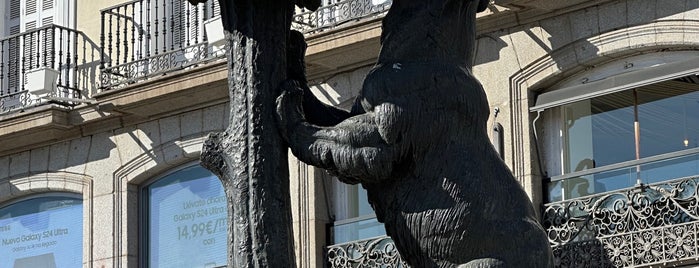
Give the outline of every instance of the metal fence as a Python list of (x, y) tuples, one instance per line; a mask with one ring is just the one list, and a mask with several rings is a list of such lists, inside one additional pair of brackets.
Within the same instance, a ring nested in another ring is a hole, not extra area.
[[(220, 13), (217, 0), (193, 6), (185, 0), (136, 0), (111, 7), (101, 11), (101, 27), (100, 46), (104, 56), (100, 64), (100, 89), (105, 90), (121, 87), (174, 71), (184, 69), (201, 63), (223, 58), (227, 49), (224, 44), (213, 44), (204, 25), (210, 22), (220, 24), (220, 21), (212, 22)], [(301, 11), (293, 16), (292, 28), (307, 34), (311, 34), (338, 27), (350, 22), (375, 17), (379, 17), (387, 11), (391, 4), (391, 0), (347, 0), (333, 3), (321, 7), (316, 11)]]
[(182, 69), (209, 60), (222, 57), (225, 53), (224, 48), (209, 45), (205, 24), (216, 17), (219, 12), (218, 1), (209, 1), (205, 4), (193, 6), (186, 0), (138, 0), (125, 3), (105, 9), (101, 11), (101, 31), (100, 42), (104, 57), (100, 63), (101, 75), (101, 89), (108, 89), (129, 84), (168, 72)]
[(404, 268), (409, 267), (401, 258), (392, 239), (388, 235), (374, 238), (349, 242), (341, 244), (329, 246), (327, 249), (327, 256), (330, 266), (334, 268), (376, 268)]
[(547, 204), (543, 217), (543, 223), (554, 251), (556, 267), (638, 267), (695, 262), (699, 257), (699, 239), (697, 235), (699, 230), (699, 177), (690, 177), (647, 185), (581, 198)]
[[(69, 107), (76, 105), (89, 94), (88, 90), (96, 85), (97, 67), (100, 58), (98, 46), (91, 42), (82, 32), (56, 25), (50, 25), (0, 39), (0, 113), (21, 109), (47, 103), (54, 103)], [(40, 79), (49, 79), (47, 86), (39, 88), (29, 87), (29, 83), (35, 83)]]
[(347, 23), (364, 19), (375, 17), (381, 17), (388, 10), (392, 3), (392, 0), (346, 0), (335, 2), (321, 7), (315, 11), (303, 11), (298, 13), (293, 16), (292, 24), (292, 28), (306, 34), (313, 34), (332, 29)]

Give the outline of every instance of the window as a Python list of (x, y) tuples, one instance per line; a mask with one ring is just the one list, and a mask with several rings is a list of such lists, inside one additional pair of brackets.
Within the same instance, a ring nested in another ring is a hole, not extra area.
[(217, 177), (202, 167), (197, 165), (183, 168), (167, 175), (142, 188), (142, 206), (144, 214), (145, 226), (143, 235), (145, 256), (144, 261), (144, 267), (165, 267), (169, 268), (180, 267), (188, 268), (203, 267), (224, 267), (227, 263), (227, 203), (222, 185)]
[(0, 207), (0, 255), (2, 259), (0, 263), (0, 268), (61, 267), (81, 267), (83, 262), (82, 255), (83, 235), (83, 213), (82, 200), (79, 196), (69, 195), (45, 195), (13, 203), (4, 207)]
[(350, 185), (342, 183), (335, 179), (335, 193), (334, 212), (336, 218), (332, 230), (333, 244), (340, 244), (352, 241), (361, 240), (375, 237), (385, 235), (385, 230), (383, 224), (378, 222), (374, 213), (373, 209), (368, 202), (366, 190), (358, 185)]
[(692, 75), (680, 78), (604, 95), (567, 104), (548, 111), (552, 120), (561, 120), (553, 125), (560, 125), (561, 146), (560, 167), (563, 174), (549, 184), (549, 201), (557, 201), (626, 188), (642, 183), (647, 184), (699, 174), (699, 77)]

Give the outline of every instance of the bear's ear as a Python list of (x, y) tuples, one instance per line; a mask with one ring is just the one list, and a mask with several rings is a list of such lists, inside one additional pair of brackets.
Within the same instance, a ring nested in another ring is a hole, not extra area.
[(296, 3), (296, 5), (302, 8), (305, 8), (314, 11), (318, 9), (320, 5), (320, 0), (297, 0)]
[(477, 8), (477, 12), (481, 12), (485, 10), (487, 7), (490, 1), (488, 0), (479, 0), (478, 6)]

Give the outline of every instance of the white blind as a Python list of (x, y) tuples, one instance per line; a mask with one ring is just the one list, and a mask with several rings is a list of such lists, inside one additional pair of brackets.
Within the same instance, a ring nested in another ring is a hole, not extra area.
[(27, 0), (26, 3), (26, 10), (25, 15), (30, 15), (36, 13), (37, 11), (36, 6), (37, 8), (37, 0)]
[(54, 6), (54, 0), (44, 0), (42, 4), (42, 10), (48, 10), (53, 8)]
[(9, 18), (10, 20), (17, 19), (20, 17), (20, 0), (10, 0), (9, 6), (10, 6), (9, 10), (10, 10), (9, 14), (10, 14)]

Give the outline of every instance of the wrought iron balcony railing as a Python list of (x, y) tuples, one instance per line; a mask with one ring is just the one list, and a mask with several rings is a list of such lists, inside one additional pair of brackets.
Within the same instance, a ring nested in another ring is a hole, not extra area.
[[(82, 32), (56, 25), (49, 25), (0, 39), (0, 113), (48, 103), (54, 103), (68, 107), (76, 106), (83, 99), (88, 96), (96, 81), (97, 64), (100, 58), (98, 47), (85, 36)], [(36, 80), (48, 79), (44, 82)], [(42, 84), (36, 86), (38, 81)]]
[(350, 267), (355, 268), (392, 268), (409, 267), (401, 258), (391, 238), (387, 236), (382, 236), (369, 239), (356, 241), (329, 246), (327, 250), (327, 255), (330, 267), (337, 268), (346, 268)]
[[(209, 1), (205, 4), (193, 6), (186, 0), (136, 0), (108, 8), (101, 11), (101, 31), (100, 42), (104, 57), (100, 63), (101, 73), (101, 86), (103, 90), (122, 86), (140, 81), (172, 71), (179, 70), (206, 61), (223, 57), (225, 53), (224, 48), (209, 44), (205, 23), (209, 22), (217, 16), (219, 11), (218, 1)], [(213, 23), (220, 25), (219, 21)]]
[(320, 7), (317, 11), (303, 11), (294, 15), (292, 22), (292, 28), (297, 30), (306, 34), (312, 34), (335, 28), (346, 23), (374, 17), (380, 17), (388, 10), (392, 3), (392, 0), (344, 0)]
[(699, 177), (694, 176), (665, 182), (643, 185), (616, 191), (547, 204), (543, 217), (543, 223), (554, 251), (556, 267), (636, 267), (693, 262), (699, 259), (699, 242), (698, 238), (699, 224)]
[[(215, 19), (219, 12), (218, 1), (208, 1), (208, 3), (191, 6), (187, 0), (135, 0), (105, 9), (101, 11), (101, 28), (100, 45), (103, 57), (100, 63), (100, 89), (105, 90), (121, 87), (170, 72), (224, 57), (226, 48), (223, 44), (213, 44), (205, 24)], [(307, 34), (315, 33), (337, 27), (351, 21), (380, 16), (391, 6), (391, 0), (344, 0), (324, 6), (313, 12), (300, 10), (293, 18), (292, 28)], [(220, 25), (219, 21), (211, 23)]]

